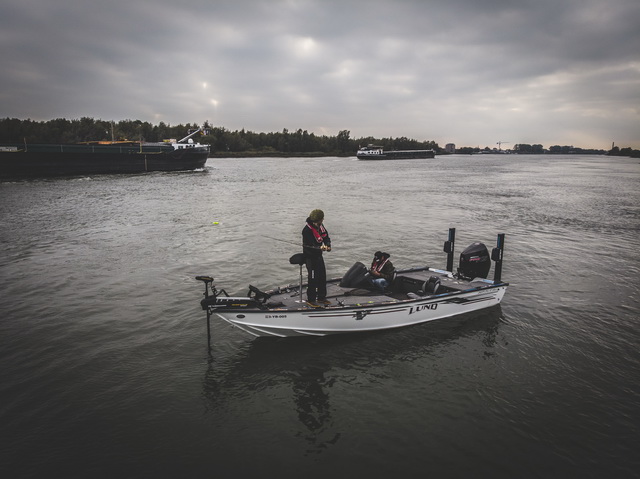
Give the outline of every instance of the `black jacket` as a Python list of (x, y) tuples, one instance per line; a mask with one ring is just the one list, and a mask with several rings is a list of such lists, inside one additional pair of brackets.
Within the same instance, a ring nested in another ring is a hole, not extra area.
[(322, 242), (318, 242), (311, 228), (312, 223), (309, 217), (307, 218), (306, 223), (302, 231), (303, 253), (304, 251), (305, 256), (312, 257), (317, 257), (322, 255), (322, 251), (319, 246), (325, 245), (329, 247), (331, 246), (331, 240), (327, 231), (323, 225), (319, 231), (322, 237)]

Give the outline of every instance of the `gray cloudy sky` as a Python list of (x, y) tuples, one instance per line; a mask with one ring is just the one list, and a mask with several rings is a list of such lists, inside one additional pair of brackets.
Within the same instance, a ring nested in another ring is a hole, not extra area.
[(352, 138), (400, 136), (467, 146), (495, 146), (496, 142), (563, 145), (608, 149), (615, 140), (617, 146), (640, 148), (640, 1), (634, 0), (265, 0), (4, 0), (0, 17), (0, 116), (37, 119), (94, 117), (106, 120), (135, 119), (173, 124), (210, 120), (213, 125), (262, 132), (300, 129), (332, 135), (349, 129)]

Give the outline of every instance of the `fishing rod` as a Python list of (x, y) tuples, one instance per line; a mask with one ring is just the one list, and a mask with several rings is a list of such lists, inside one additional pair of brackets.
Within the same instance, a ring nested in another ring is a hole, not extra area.
[(272, 240), (281, 242), (297, 246), (301, 246), (306, 248), (317, 249), (323, 249), (321, 246), (307, 245), (302, 244), (291, 241), (273, 237), (266, 235), (261, 235), (267, 238)]

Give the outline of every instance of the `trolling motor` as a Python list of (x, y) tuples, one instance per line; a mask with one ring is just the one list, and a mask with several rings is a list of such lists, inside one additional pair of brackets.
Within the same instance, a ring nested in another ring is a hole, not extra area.
[[(216, 303), (218, 292), (215, 285), (213, 284), (214, 278), (209, 276), (196, 276), (195, 279), (201, 281), (203, 281), (205, 290), (204, 291), (204, 298), (201, 302), (201, 308), (207, 312), (207, 328), (208, 350), (211, 351), (211, 345), (210, 322), (211, 312), (208, 306), (211, 305), (215, 305)], [(221, 290), (221, 292), (228, 296), (225, 290)], [(211, 295), (210, 297), (209, 290), (211, 290)]]
[(216, 301), (219, 294), (223, 294), (228, 297), (229, 296), (224, 289), (218, 291), (215, 285), (213, 284), (214, 278), (210, 276), (196, 276), (195, 279), (204, 282), (204, 298), (201, 302), (202, 309), (207, 310), (209, 305), (213, 305), (216, 304)]
[(214, 278), (209, 276), (196, 276), (195, 279), (201, 281), (203, 281), (205, 289), (204, 294), (205, 298), (207, 298), (209, 294), (209, 287), (216, 288), (213, 284)]
[(269, 299), (270, 295), (261, 291), (253, 286), (249, 285), (249, 290), (248, 297), (231, 297), (224, 289), (218, 290), (213, 282), (214, 278), (210, 276), (196, 276), (195, 279), (204, 282), (204, 299), (201, 300), (201, 308), (207, 312), (207, 329), (208, 347), (211, 351), (211, 332), (210, 319), (212, 314), (216, 309), (230, 306), (247, 307), (255, 307), (263, 308), (265, 302)]
[(213, 310), (219, 308), (223, 308), (231, 306), (254, 307), (262, 307), (270, 297), (271, 295), (261, 291), (255, 287), (249, 284), (249, 291), (246, 297), (231, 297), (224, 289), (218, 290), (213, 283), (214, 279), (209, 276), (196, 276), (195, 279), (203, 282), (205, 287), (204, 294), (204, 299), (201, 300), (202, 309), (207, 311), (208, 317)]

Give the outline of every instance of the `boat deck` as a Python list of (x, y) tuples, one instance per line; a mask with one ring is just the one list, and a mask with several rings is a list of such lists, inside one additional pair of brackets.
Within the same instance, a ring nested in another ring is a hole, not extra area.
[[(489, 280), (478, 278), (472, 281), (455, 278), (447, 271), (425, 268), (416, 268), (399, 271), (389, 290), (384, 293), (373, 289), (363, 288), (352, 288), (340, 286), (340, 278), (330, 280), (327, 285), (327, 299), (332, 303), (320, 307), (324, 308), (336, 308), (366, 306), (381, 304), (398, 303), (436, 296), (486, 287), (494, 283)], [(306, 304), (306, 284), (303, 284), (302, 302), (299, 294), (300, 284), (283, 286), (274, 290), (265, 292), (271, 296), (264, 305), (269, 309), (278, 310), (307, 309), (317, 309)], [(440, 286), (435, 294), (430, 295), (424, 292), (427, 288), (426, 282), (432, 277), (437, 277), (440, 282)]]

